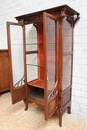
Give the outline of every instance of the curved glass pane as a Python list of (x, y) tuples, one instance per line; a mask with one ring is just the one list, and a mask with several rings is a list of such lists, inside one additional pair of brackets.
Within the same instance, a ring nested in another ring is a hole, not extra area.
[(65, 89), (71, 85), (71, 55), (66, 55), (68, 56), (63, 56), (63, 70), (62, 83), (62, 89), (64, 90)]
[(47, 84), (48, 94), (50, 93), (48, 92), (52, 92), (50, 91), (54, 88), (56, 80), (56, 79), (55, 75), (56, 77), (56, 61), (55, 46), (55, 21), (51, 19), (48, 17), (47, 20), (47, 41), (46, 48), (47, 50), (46, 51), (47, 55), (46, 53), (47, 57)]
[(63, 33), (64, 31), (63, 36), (63, 66), (62, 81), (62, 88), (63, 90), (70, 86), (71, 86), (71, 71), (72, 67), (71, 69), (72, 65), (71, 67), (72, 59), (72, 29), (71, 25), (67, 20), (65, 17), (63, 20)]

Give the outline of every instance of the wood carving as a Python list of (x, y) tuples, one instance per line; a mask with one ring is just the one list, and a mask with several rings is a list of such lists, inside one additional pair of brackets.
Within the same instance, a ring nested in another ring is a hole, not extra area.
[(14, 86), (14, 87), (18, 87), (24, 85), (25, 81), (24, 75)]

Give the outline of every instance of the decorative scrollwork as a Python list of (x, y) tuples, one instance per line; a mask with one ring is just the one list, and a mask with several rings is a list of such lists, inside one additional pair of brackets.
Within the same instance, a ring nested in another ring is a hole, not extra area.
[(75, 25), (80, 18), (78, 14), (77, 16), (78, 17), (74, 19), (74, 27)]
[(37, 23), (34, 23), (33, 25), (36, 29), (37, 31)]
[(48, 96), (48, 99), (51, 100), (52, 99), (57, 95), (58, 91), (57, 87), (58, 81), (56, 81), (56, 83), (52, 90)]
[(63, 111), (61, 107), (59, 110), (62, 115)]
[(14, 87), (18, 87), (24, 85), (25, 80), (24, 77), (24, 75), (14, 86)]
[(58, 92), (59, 91), (55, 90), (49, 95), (49, 99), (53, 98)]
[(63, 7), (61, 10), (60, 15), (60, 19), (62, 19), (66, 17), (66, 19), (70, 24), (72, 28), (72, 24), (74, 27), (76, 23), (80, 18), (78, 14), (76, 18), (75, 18), (71, 16), (68, 15), (66, 11), (66, 7)]
[(61, 9), (60, 16), (62, 18), (63, 18), (67, 16), (66, 11), (66, 7), (64, 7)]

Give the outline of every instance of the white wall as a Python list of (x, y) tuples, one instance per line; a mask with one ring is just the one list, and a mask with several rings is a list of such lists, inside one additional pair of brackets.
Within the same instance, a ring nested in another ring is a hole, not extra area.
[(87, 35), (87, 1), (85, 0), (31, 0), (0, 0), (0, 49), (3, 48), (7, 48), (6, 28), (6, 21), (16, 21), (14, 17), (20, 15), (27, 13), (33, 12), (56, 6), (63, 4), (67, 4), (79, 12), (81, 17), (79, 21), (76, 25), (74, 29), (74, 58), (73, 75), (73, 83), (72, 88), (73, 86), (72, 95), (72, 113), (78, 115), (87, 119)]

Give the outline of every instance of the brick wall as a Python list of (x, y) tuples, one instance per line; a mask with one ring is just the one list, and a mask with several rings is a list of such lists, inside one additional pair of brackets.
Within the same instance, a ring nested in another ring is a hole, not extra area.
[(7, 48), (7, 43), (6, 26), (6, 21), (16, 21), (14, 17), (23, 14), (33, 12), (44, 9), (56, 6), (63, 4), (67, 4), (79, 12), (81, 17), (79, 21), (76, 25), (74, 29), (74, 58), (73, 73), (72, 98), (72, 113), (78, 115), (87, 119), (87, 13), (87, 1), (79, 0), (42, 0), (23, 0), (25, 1), (21, 0), (0, 0), (0, 49), (3, 48)]

